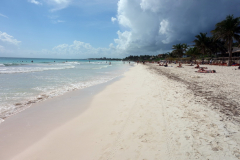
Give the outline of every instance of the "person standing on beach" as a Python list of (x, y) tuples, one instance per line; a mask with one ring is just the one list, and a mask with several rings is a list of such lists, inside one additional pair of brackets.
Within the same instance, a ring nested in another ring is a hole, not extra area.
[(212, 63), (212, 58), (210, 61), (210, 66)]

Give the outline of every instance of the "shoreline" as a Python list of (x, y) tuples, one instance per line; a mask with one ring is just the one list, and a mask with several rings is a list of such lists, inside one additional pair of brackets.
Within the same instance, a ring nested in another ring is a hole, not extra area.
[[(86, 88), (102, 84), (107, 83), (111, 81), (114, 81), (114, 79), (117, 79), (123, 75), (123, 73), (127, 71), (128, 69), (127, 70), (120, 74), (107, 80), (97, 82), (93, 81), (88, 81), (92, 83), (93, 84), (88, 84), (76, 87), (76, 84), (70, 87), (65, 87), (68, 85), (63, 86), (64, 89), (58, 89), (42, 92), (44, 93), (39, 93), (38, 95), (34, 95), (29, 97), (26, 97), (20, 101), (14, 102), (15, 103), (10, 103), (10, 106), (13, 106), (11, 110), (10, 109), (2, 110), (4, 111), (0, 113), (0, 124), (10, 117), (19, 113), (29, 108), (33, 105), (40, 103), (47, 100), (52, 99), (56, 97), (62, 96), (71, 92), (73, 92), (77, 90), (81, 90)], [(82, 84), (84, 84), (84, 82), (79, 82)], [(4, 106), (3, 108), (5, 108)]]
[[(0, 152), (0, 159), (8, 159), (15, 154), (22, 151), (26, 148), (30, 146), (46, 136), (50, 132), (56, 128), (57, 128), (78, 116), (88, 109), (90, 103), (95, 94), (97, 94), (116, 81), (120, 80), (124, 76), (119, 74), (119, 76), (109, 81), (81, 89), (77, 90), (69, 91), (62, 95), (53, 97), (33, 104), (29, 107), (8, 117), (4, 121), (0, 123), (0, 150), (2, 151), (7, 150), (10, 154), (6, 152), (3, 155), (3, 152)], [(75, 104), (68, 107), (68, 103), (70, 104), (75, 101)], [(77, 102), (81, 102), (78, 106)], [(37, 131), (37, 135), (33, 133)], [(32, 137), (29, 140), (28, 137)]]
[[(193, 159), (240, 159), (240, 124), (238, 121), (239, 117), (236, 113), (240, 110), (234, 104), (240, 104), (237, 96), (240, 91), (236, 90), (240, 84), (237, 83), (237, 79), (240, 75), (240, 72), (227, 67), (226, 68), (220, 67), (216, 68), (217, 73), (207, 73), (209, 74), (196, 73), (192, 67), (176, 68), (176, 64), (171, 67), (162, 67), (155, 64), (140, 65), (140, 64), (125, 72), (124, 77), (108, 85), (90, 100), (89, 107), (80, 114), (50, 131), (40, 139), (17, 153), (11, 155), (12, 159), (23, 160), (41, 159), (48, 160), (56, 159), (60, 160), (71, 159), (98, 159), (102, 160), (109, 159)], [(70, 100), (71, 104), (80, 103), (77, 94), (76, 101)], [(11, 146), (6, 153), (11, 154)], [(213, 67), (208, 66), (210, 70)], [(234, 77), (236, 78), (229, 82)], [(67, 99), (60, 99), (63, 101)]]
[(6, 59), (6, 61), (2, 60), (6, 66), (0, 68), (0, 81), (2, 85), (1, 89), (0, 98), (0, 123), (6, 119), (6, 118), (16, 114), (28, 108), (33, 104), (58, 96), (62, 95), (70, 91), (81, 89), (92, 86), (97, 84), (104, 83), (121, 75), (129, 68), (129, 66), (121, 64), (121, 62), (115, 62), (111, 65), (106, 64), (102, 61), (93, 61), (90, 63), (86, 60), (76, 61), (74, 60), (66, 62), (60, 61), (59, 60), (51, 61), (47, 59), (42, 59), (33, 63), (29, 62), (29, 64), (20, 64), (27, 60), (18, 60), (18, 62), (14, 63), (10, 60)]

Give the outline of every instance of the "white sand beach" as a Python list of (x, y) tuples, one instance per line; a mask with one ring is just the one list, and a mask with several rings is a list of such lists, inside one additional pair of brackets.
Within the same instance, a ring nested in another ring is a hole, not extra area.
[[(239, 88), (240, 70), (233, 70), (237, 67), (206, 66), (210, 69), (215, 69), (218, 73), (196, 73), (192, 66), (187, 66), (183, 65), (184, 68), (176, 68), (175, 64), (170, 64), (171, 67), (163, 67), (156, 64), (149, 64), (145, 65), (139, 64), (132, 68), (124, 74), (124, 77), (108, 85), (87, 102), (81, 102), (80, 96), (80, 92), (74, 92), (42, 102), (36, 105), (44, 110), (50, 109), (57, 104), (62, 107), (75, 106), (73, 110), (69, 112), (63, 109), (57, 114), (62, 115), (66, 113), (68, 117), (61, 120), (56, 119), (56, 122), (46, 128), (47, 123), (45, 119), (44, 124), (38, 125), (41, 120), (37, 118), (31, 122), (33, 127), (23, 129), (18, 127), (19, 132), (25, 133), (14, 140), (16, 141), (7, 144), (6, 137), (11, 139), (11, 133), (7, 132), (13, 127), (20, 123), (15, 120), (14, 125), (3, 130), (1, 125), (7, 123), (8, 119), (0, 125), (0, 142), (6, 142), (0, 144), (0, 159), (29, 160), (138, 160), (161, 160), (178, 159), (185, 160), (190, 159), (231, 160), (240, 159), (240, 109)], [(33, 115), (37, 116), (40, 112), (34, 112), (34, 106), (31, 107)], [(47, 119), (62, 117), (63, 116), (48, 116)], [(85, 105), (84, 109), (76, 109), (83, 104)], [(14, 144), (24, 143), (21, 145), (17, 145), (14, 149)], [(26, 140), (27, 144), (23, 145)], [(23, 113), (30, 109), (26, 109)]]

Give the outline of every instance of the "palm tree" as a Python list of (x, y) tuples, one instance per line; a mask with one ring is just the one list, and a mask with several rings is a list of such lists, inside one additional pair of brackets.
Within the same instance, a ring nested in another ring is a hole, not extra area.
[(226, 47), (224, 46), (224, 42), (219, 39), (217, 39), (214, 37), (209, 37), (209, 44), (208, 48), (210, 52), (210, 56), (211, 58), (213, 53), (215, 55), (218, 53), (216, 52), (226, 53), (227, 51)]
[(167, 55), (168, 53), (167, 57), (176, 58), (178, 56), (173, 52), (168, 52)]
[(194, 48), (190, 48), (186, 51), (186, 55), (190, 56), (191, 58), (191, 60), (195, 60), (196, 63), (196, 58), (202, 53), (200, 53), (198, 48), (196, 47), (192, 47)]
[(178, 56), (180, 59), (184, 54), (185, 52), (188, 47), (188, 45), (183, 43), (182, 45), (181, 43), (179, 44), (173, 45), (172, 49), (174, 49), (172, 52)]
[(202, 32), (198, 35), (194, 37), (198, 38), (193, 41), (195, 43), (194, 47), (195, 45), (204, 56), (206, 53), (206, 51), (209, 47), (209, 37), (207, 37), (207, 33), (202, 33)]
[(225, 20), (222, 21), (216, 24), (216, 28), (210, 32), (217, 38), (215, 39), (220, 39), (224, 40), (228, 47), (229, 59), (228, 66), (230, 66), (232, 62), (232, 48), (233, 40), (240, 42), (240, 17), (234, 18), (233, 15), (228, 15)]
[(190, 46), (185, 43), (182, 44), (184, 54), (185, 54), (187, 50), (189, 47)]

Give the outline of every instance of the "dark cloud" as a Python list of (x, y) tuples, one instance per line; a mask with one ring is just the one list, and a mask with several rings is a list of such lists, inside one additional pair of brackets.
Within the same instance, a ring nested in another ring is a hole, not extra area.
[(118, 50), (122, 50), (129, 53), (140, 54), (148, 53), (157, 54), (157, 53), (169, 51), (172, 45), (178, 43), (190, 43), (194, 40), (195, 36), (201, 32), (209, 32), (215, 28), (215, 24), (225, 19), (226, 16), (232, 14), (236, 17), (240, 17), (239, 7), (240, 9), (240, 0), (119, 0), (118, 5), (118, 13), (117, 17), (118, 22), (122, 28), (122, 30), (118, 32), (118, 39), (115, 39), (116, 47)]

